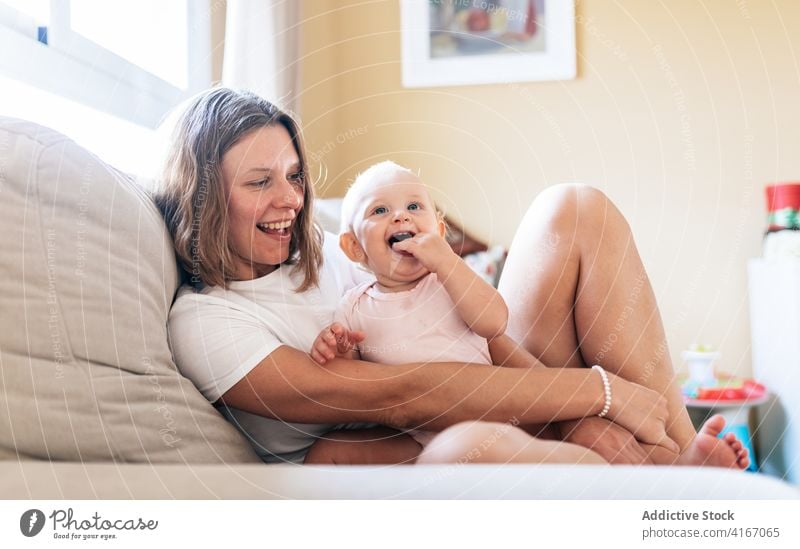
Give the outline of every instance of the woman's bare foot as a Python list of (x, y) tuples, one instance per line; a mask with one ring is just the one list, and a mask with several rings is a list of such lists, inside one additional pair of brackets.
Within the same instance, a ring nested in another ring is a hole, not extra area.
[(725, 419), (720, 415), (714, 415), (704, 424), (691, 443), (678, 458), (675, 463), (681, 465), (694, 465), (746, 469), (750, 463), (747, 449), (733, 433), (727, 433), (721, 438), (716, 438), (725, 426)]

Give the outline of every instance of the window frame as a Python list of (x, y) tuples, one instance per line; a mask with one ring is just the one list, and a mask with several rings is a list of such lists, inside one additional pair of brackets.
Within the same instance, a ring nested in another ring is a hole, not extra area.
[(182, 89), (164, 80), (70, 29), (71, 0), (50, 0), (50, 18), (45, 44), (39, 38), (39, 30), (33, 18), (0, 2), (0, 51), (14, 52), (0, 56), (0, 71), (9, 77), (145, 127), (155, 128), (166, 113), (182, 100), (211, 85), (211, 7), (209, 2), (187, 1), (187, 87)]

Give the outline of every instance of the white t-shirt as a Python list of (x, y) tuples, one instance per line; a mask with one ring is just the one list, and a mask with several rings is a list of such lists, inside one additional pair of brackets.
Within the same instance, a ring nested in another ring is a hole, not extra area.
[[(181, 288), (169, 316), (170, 343), (175, 360), (182, 374), (190, 379), (211, 403), (217, 400), (278, 347), (285, 344), (307, 353), (320, 331), (332, 322), (336, 307), (345, 292), (371, 276), (357, 269), (339, 249), (337, 236), (325, 232), (319, 286), (303, 292), (293, 291), (303, 281), (303, 274), (290, 265), (284, 265), (269, 274), (255, 280), (230, 282), (228, 288), (208, 287), (199, 290), (186, 286)], [(300, 462), (316, 438), (342, 425), (289, 423), (222, 406), (219, 410), (244, 433), (264, 461), (271, 462), (290, 461)]]

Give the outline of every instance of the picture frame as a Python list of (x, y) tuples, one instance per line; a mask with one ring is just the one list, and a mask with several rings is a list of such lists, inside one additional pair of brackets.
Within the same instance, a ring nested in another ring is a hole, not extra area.
[(402, 82), (404, 87), (450, 86), (530, 81), (568, 80), (576, 77), (575, 11), (574, 0), (401, 0)]

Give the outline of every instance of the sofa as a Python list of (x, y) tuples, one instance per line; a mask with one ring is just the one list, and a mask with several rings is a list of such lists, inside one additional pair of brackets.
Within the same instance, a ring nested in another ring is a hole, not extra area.
[(797, 498), (797, 488), (765, 476), (702, 468), (566, 466), (542, 465), (482, 465), (367, 467), (314, 467), (261, 464), (245, 439), (177, 370), (168, 345), (166, 319), (180, 280), (167, 228), (147, 193), (133, 178), (112, 168), (58, 132), (25, 121), (0, 117), (0, 297), (2, 308), (0, 338), (0, 499), (314, 498), (561, 498), (722, 499)]

